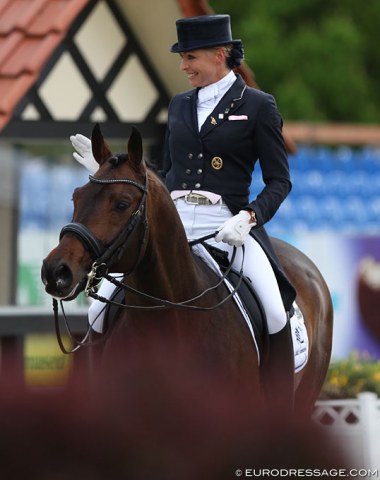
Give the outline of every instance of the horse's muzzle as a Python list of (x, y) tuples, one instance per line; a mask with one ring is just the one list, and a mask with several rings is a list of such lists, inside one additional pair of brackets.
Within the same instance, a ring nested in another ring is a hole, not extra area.
[(43, 284), (44, 282), (46, 292), (55, 297), (62, 299), (74, 298), (80, 290), (78, 282), (74, 286), (74, 279), (73, 274), (69, 266), (64, 261), (49, 261), (46, 258), (43, 262), (41, 270), (41, 277)]

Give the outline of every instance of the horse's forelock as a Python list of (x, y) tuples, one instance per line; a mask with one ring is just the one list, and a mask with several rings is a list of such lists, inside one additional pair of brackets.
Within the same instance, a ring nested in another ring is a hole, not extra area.
[(121, 164), (125, 162), (128, 158), (128, 154), (124, 153), (118, 153), (120, 154), (116, 154), (109, 158), (109, 160), (108, 160), (112, 167), (112, 168), (116, 168)]
[(136, 164), (127, 152), (120, 153), (114, 154), (105, 161), (111, 166), (111, 169), (116, 169), (124, 164), (129, 165), (132, 169), (134, 171), (138, 174), (145, 175), (147, 169), (155, 168), (147, 161), (143, 159), (137, 164)]

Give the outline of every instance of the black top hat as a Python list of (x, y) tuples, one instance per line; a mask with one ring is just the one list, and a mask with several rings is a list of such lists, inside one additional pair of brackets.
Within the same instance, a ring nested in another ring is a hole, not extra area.
[(228, 44), (240, 45), (242, 40), (233, 40), (232, 37), (230, 22), (230, 16), (226, 14), (220, 14), (218, 15), (206, 15), (180, 19), (176, 21), (178, 42), (171, 46), (171, 52), (175, 53)]

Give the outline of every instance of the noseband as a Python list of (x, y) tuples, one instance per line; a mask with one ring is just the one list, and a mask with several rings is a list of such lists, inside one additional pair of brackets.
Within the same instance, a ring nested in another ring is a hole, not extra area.
[(139, 244), (139, 252), (136, 258), (136, 263), (138, 262), (146, 234), (147, 228), (146, 203), (148, 188), (148, 176), (145, 177), (145, 184), (141, 184), (131, 179), (104, 179), (95, 177), (91, 174), (88, 179), (94, 183), (106, 185), (109, 184), (126, 184), (134, 186), (143, 192), (137, 209), (133, 212), (125, 226), (111, 244), (107, 247), (93, 235), (93, 233), (83, 224), (76, 222), (69, 223), (63, 227), (60, 233), (60, 241), (65, 234), (71, 234), (80, 240), (85, 249), (88, 251), (94, 261), (91, 271), (88, 275), (88, 279), (85, 291), (87, 295), (108, 271), (111, 266), (122, 257), (126, 247), (128, 239), (141, 219), (144, 219), (144, 227), (142, 235), (142, 240)]

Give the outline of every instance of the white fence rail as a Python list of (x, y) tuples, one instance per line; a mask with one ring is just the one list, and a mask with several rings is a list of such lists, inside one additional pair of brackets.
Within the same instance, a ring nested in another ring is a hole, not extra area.
[(332, 436), (331, 437), (337, 440), (347, 454), (347, 457), (352, 460), (352, 468), (362, 468), (380, 471), (380, 400), (375, 393), (363, 392), (355, 399), (330, 400), (324, 401), (317, 401), (313, 416), (314, 421)]

